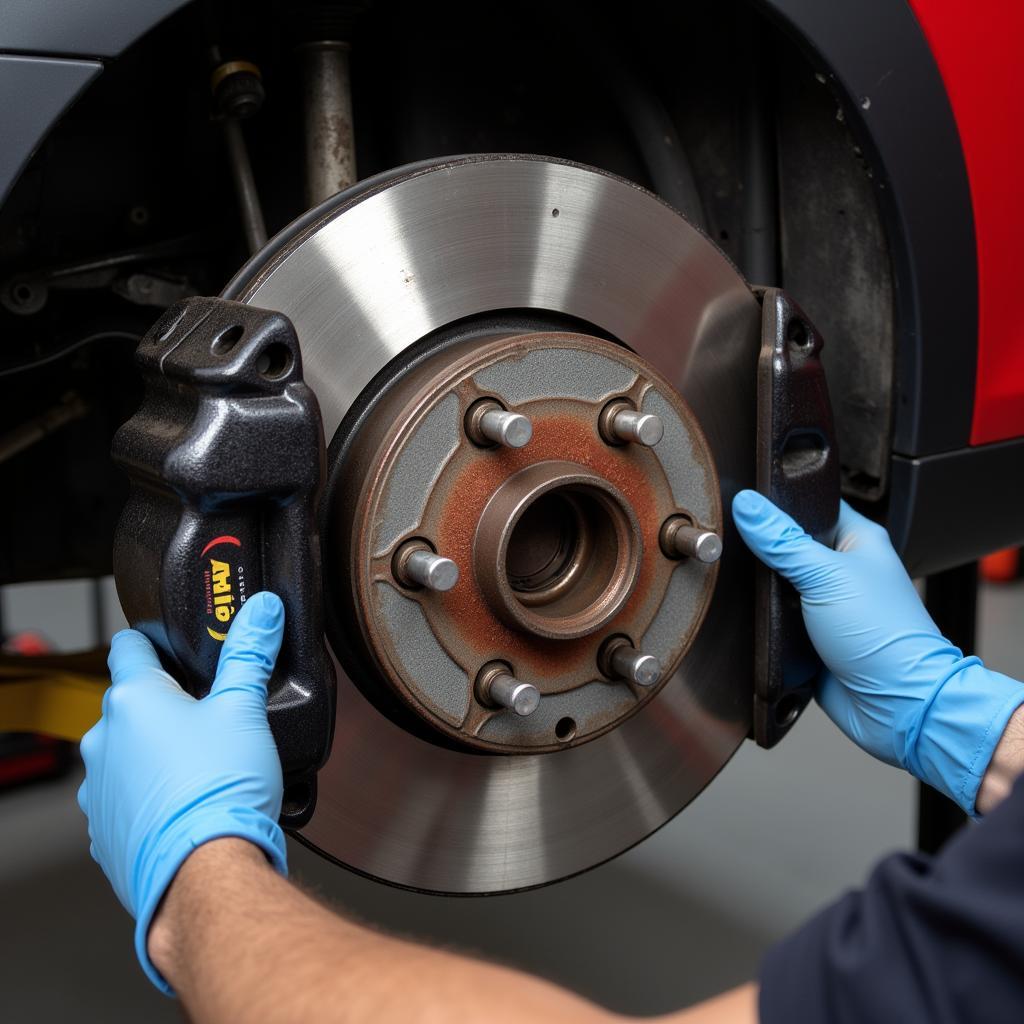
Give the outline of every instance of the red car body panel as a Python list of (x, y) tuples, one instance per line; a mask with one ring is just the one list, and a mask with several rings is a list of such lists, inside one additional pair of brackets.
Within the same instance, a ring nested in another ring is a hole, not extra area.
[(911, 5), (932, 50), (947, 90), (963, 146), (974, 214), (977, 252), (979, 312), (977, 369), (971, 443), (978, 445), (1024, 436), (1024, 304), (1021, 300), (1024, 235), (1024, 189), (1021, 181), (1024, 164), (1024, 92), (1021, 87), (1021, 61), (1024, 36), (1024, 5), (1018, 0), (985, 0), (966, 7), (961, 0), (911, 0)]

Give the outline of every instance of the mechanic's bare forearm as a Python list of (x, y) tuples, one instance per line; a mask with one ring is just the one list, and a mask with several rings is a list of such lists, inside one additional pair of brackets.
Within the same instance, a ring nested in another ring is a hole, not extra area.
[(1009, 793), (1015, 781), (1024, 771), (1024, 706), (1021, 706), (1011, 717), (1000, 741), (994, 752), (989, 766), (979, 788), (976, 804), (979, 813), (986, 814), (995, 808)]
[[(622, 1020), (556, 986), (519, 972), (386, 936), (333, 914), (276, 874), (257, 848), (242, 840), (220, 839), (201, 846), (182, 866), (150, 930), (149, 951), (155, 965), (176, 990), (196, 1024), (256, 1019), (269, 1024), (305, 1019), (376, 1024), (461, 1021), (518, 1022), (554, 1021), (584, 1024)], [(752, 1024), (756, 1019), (754, 988), (748, 987), (669, 1019), (688, 1024)]]

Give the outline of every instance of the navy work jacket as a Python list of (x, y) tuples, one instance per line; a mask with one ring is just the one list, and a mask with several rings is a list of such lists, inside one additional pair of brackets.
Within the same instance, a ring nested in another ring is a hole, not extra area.
[(979, 824), (966, 827), (933, 858), (915, 854), (889, 856), (874, 869), (863, 891), (849, 893), (770, 951), (762, 964), (759, 1013), (763, 1024), (1024, 1024), (1024, 779), (1019, 778), (1010, 796)]

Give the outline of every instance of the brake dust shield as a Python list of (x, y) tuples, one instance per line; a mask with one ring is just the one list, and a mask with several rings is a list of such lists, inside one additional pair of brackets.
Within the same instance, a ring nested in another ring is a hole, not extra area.
[[(306, 379), (320, 404), (334, 472), (324, 492), (324, 574), (329, 634), (338, 661), (338, 704), (333, 752), (321, 772), (317, 810), (299, 837), (322, 854), (366, 876), (433, 893), (494, 893), (543, 885), (593, 867), (637, 843), (685, 807), (728, 761), (751, 728), (753, 635), (751, 565), (724, 512), (735, 492), (754, 481), (756, 374), (761, 308), (730, 261), (699, 230), (643, 189), (603, 172), (539, 157), (479, 156), (413, 166), (371, 179), (330, 200), (286, 229), (246, 266), (224, 295), (285, 313), (298, 331)], [(469, 497), (454, 504), (441, 492), (456, 469), (497, 483), (542, 478), (537, 489), (569, 488), (567, 502), (597, 517), (606, 505), (630, 546), (634, 577), (591, 623), (566, 632), (563, 637), (524, 596), (521, 607), (501, 576), (502, 556), (472, 555), (468, 534), (460, 557), (460, 584), (448, 595), (427, 595), (384, 583), (393, 550), (434, 516), (440, 537), (463, 519), (474, 529)], [(472, 449), (457, 413), (427, 491), (406, 532), (380, 540), (387, 509), (358, 523), (361, 510), (385, 499), (396, 462), (387, 452), (417, 451), (414, 430), (449, 395), (451, 403), (520, 394), (536, 436), (521, 452)], [(663, 642), (664, 679), (649, 690), (579, 674), (578, 665), (593, 665), (604, 628), (618, 629), (621, 617), (653, 637), (654, 606), (644, 594), (671, 592), (670, 580), (692, 573), (686, 635)], [(505, 635), (516, 659), (579, 650), (581, 660), (539, 682), (542, 709), (574, 705), (581, 709), (569, 720), (563, 710), (521, 720), (481, 705), (475, 696), (473, 654), (502, 656)], [(571, 445), (572, 423), (596, 422), (608, 397), (620, 392), (638, 409), (660, 396), (663, 421), (676, 425), (652, 450), (603, 445), (597, 427)], [(723, 536), (724, 554), (718, 564), (691, 569), (658, 551), (657, 522), (678, 511)], [(448, 715), (429, 692), (435, 681), (404, 670), (402, 622), (414, 622), (461, 686), (461, 707)], [(692, 449), (704, 497), (680, 500), (678, 454)], [(552, 360), (579, 350), (597, 370), (551, 374)], [(629, 467), (643, 466), (657, 485), (645, 504)], [(473, 609), (485, 609), (495, 621), (474, 634), (468, 627)], [(378, 700), (366, 682), (371, 674), (389, 675)], [(539, 360), (541, 380), (531, 380), (527, 353)], [(495, 564), (496, 580), (466, 590)], [(583, 708), (576, 695), (601, 694)]]

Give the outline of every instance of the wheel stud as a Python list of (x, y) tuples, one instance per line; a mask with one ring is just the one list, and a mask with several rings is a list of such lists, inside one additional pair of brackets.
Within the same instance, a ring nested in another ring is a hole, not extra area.
[(626, 637), (616, 636), (606, 642), (599, 656), (599, 664), (603, 672), (610, 677), (627, 680), (643, 687), (652, 686), (660, 680), (662, 673), (662, 666), (657, 657), (638, 651)]
[(514, 711), (518, 715), (524, 717), (531, 715), (537, 710), (541, 697), (539, 690), (531, 684), (516, 679), (507, 665), (496, 661), (484, 667), (478, 676), (477, 683), (477, 693), (481, 703), (493, 707), (499, 707)]
[(624, 401), (615, 401), (606, 406), (600, 417), (600, 432), (606, 442), (613, 445), (633, 443), (646, 447), (653, 447), (661, 441), (664, 435), (664, 424), (660, 417), (654, 414), (640, 412)]
[(710, 530), (695, 527), (684, 516), (673, 516), (666, 521), (661, 530), (661, 547), (665, 554), (672, 558), (689, 557), (707, 564), (715, 563), (722, 555), (722, 539), (718, 534)]
[(425, 541), (414, 539), (403, 544), (393, 559), (394, 573), (400, 583), (408, 587), (418, 586), (437, 592), (450, 591), (459, 580), (459, 569), (455, 562), (448, 558), (436, 554)]
[(494, 444), (515, 449), (524, 447), (531, 440), (533, 431), (531, 421), (527, 416), (505, 410), (497, 402), (486, 400), (473, 405), (467, 416), (466, 423), (467, 432), (475, 444), (486, 446)]

